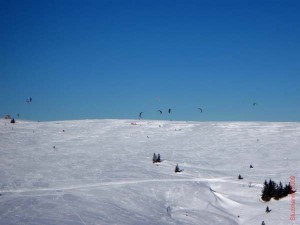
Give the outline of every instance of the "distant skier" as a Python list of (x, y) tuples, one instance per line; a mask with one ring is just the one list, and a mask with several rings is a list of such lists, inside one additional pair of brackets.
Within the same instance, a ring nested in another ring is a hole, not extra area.
[(261, 225), (265, 225), (265, 222), (263, 220)]
[(183, 170), (184, 169), (180, 169), (178, 165), (178, 163), (175, 168), (175, 173), (182, 172)]
[(252, 164), (250, 164), (250, 168), (253, 168)]
[(267, 205), (266, 210), (267, 213), (271, 212), (271, 211)]
[(15, 119), (13, 117), (10, 122), (11, 123), (15, 124), (13, 123), (15, 123)]
[(239, 173), (238, 179), (243, 179), (243, 178)]

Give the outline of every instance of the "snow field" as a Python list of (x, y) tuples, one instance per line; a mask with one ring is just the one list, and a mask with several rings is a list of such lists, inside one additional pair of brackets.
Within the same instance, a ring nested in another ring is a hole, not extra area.
[[(4, 120), (0, 120), (0, 224), (114, 224), (135, 225), (180, 224), (214, 224), (233, 225), (238, 224), (249, 225), (260, 224), (264, 220), (266, 224), (286, 225), (293, 223), (289, 220), (291, 204), (289, 196), (278, 201), (272, 200), (267, 203), (261, 202), (260, 198), (262, 186), (265, 179), (271, 179), (277, 182), (289, 183), (290, 176), (296, 176), (296, 187), (300, 169), (299, 163), (300, 123), (234, 122), (194, 122), (130, 120), (92, 120), (41, 122), (18, 121), (13, 125)], [(153, 152), (161, 154), (162, 163), (152, 164)], [(175, 174), (174, 170), (177, 163), (184, 172)], [(273, 210), (267, 215), (265, 209), (267, 205)], [(297, 200), (300, 194), (296, 193), (296, 209), (300, 206)], [(239, 174), (243, 176), (243, 180), (237, 180)], [(296, 212), (296, 223), (300, 215)], [(254, 168), (250, 169), (250, 163)]]

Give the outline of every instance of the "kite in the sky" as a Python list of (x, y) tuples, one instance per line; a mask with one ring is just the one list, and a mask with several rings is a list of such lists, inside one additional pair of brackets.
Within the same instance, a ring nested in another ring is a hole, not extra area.
[(142, 113), (144, 112), (140, 112), (139, 114), (139, 118), (142, 118)]
[(255, 102), (254, 101), (253, 106), (256, 106), (258, 104)]
[(201, 112), (201, 114), (203, 110), (201, 109), (203, 108), (198, 108)]
[(26, 101), (28, 104), (32, 102), (32, 98), (31, 97), (26, 100)]

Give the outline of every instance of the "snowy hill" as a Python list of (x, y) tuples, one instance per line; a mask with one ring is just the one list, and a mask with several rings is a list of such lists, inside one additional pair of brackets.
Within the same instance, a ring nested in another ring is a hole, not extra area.
[[(290, 176), (296, 176), (296, 189), (300, 169), (300, 123), (240, 122), (194, 122), (111, 120), (91, 120), (48, 122), (37, 122), (19, 121), (15, 124), (11, 124), (6, 120), (0, 120), (0, 224), (7, 225), (23, 224), (38, 225), (62, 224), (77, 225), (115, 224), (122, 225), (156, 225), (179, 224), (212, 225), (216, 224), (229, 225), (260, 225), (263, 220), (266, 225), (283, 225), (292, 224), (290, 220), (291, 208), (291, 195), (278, 201), (262, 202), (260, 198), (264, 180), (282, 181), (286, 185), (290, 180)], [(299, 193), (296, 192), (296, 220), (294, 224), (300, 224), (300, 210)], [(152, 164), (153, 153), (160, 153), (162, 162), (158, 164)], [(173, 172), (177, 163), (184, 172), (178, 173)], [(266, 205), (273, 210), (269, 213), (265, 213)], [(237, 180), (239, 174), (243, 176), (243, 180)], [(250, 163), (255, 168), (249, 169)]]

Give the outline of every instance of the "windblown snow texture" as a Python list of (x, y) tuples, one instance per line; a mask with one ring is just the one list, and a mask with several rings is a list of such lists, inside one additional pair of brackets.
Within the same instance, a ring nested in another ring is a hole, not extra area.
[[(296, 187), (300, 169), (300, 123), (234, 122), (190, 122), (127, 120), (92, 120), (49, 122), (39, 122), (17, 121), (13, 125), (5, 120), (0, 120), (0, 224), (10, 225), (15, 224), (42, 225), (63, 224), (75, 225), (106, 224), (135, 225), (167, 225), (171, 224), (210, 225), (214, 224), (229, 225), (250, 225), (261, 224), (263, 220), (267, 224), (285, 225), (290, 224), (291, 202), (290, 196), (278, 201), (274, 200), (264, 204), (260, 199), (264, 179), (271, 179), (277, 182), (289, 183), (290, 176), (296, 176)], [(153, 152), (159, 152), (163, 161), (157, 164), (152, 162)], [(173, 173), (177, 162), (183, 170), (181, 173)], [(300, 203), (296, 192), (296, 210), (300, 208)], [(265, 214), (267, 204), (273, 211)], [(296, 211), (296, 224), (299, 220), (299, 211)], [(243, 180), (237, 180), (239, 174), (243, 176)], [(250, 163), (254, 168), (249, 168)]]

